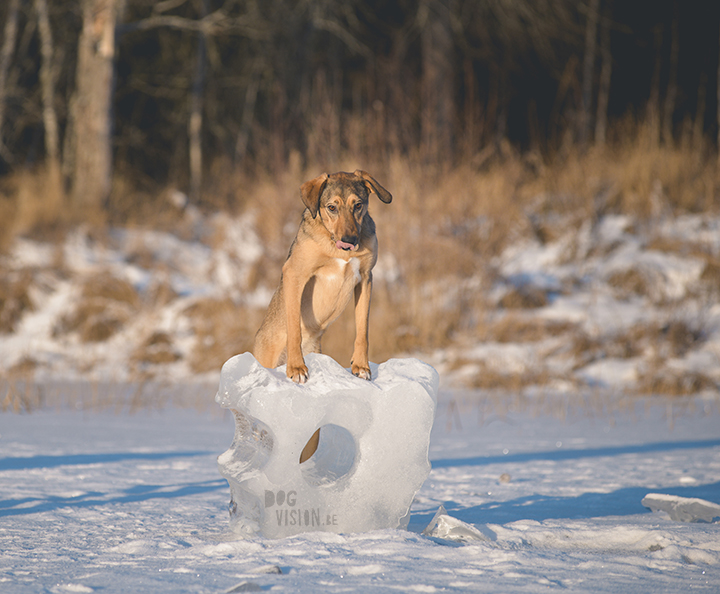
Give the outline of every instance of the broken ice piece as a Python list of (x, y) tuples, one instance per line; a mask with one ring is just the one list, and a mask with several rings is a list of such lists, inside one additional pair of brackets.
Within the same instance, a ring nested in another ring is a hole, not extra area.
[(475, 541), (496, 541), (496, 534), (486, 526), (481, 530), (470, 524), (464, 522), (449, 515), (443, 505), (441, 505), (432, 520), (422, 533), (423, 535), (432, 537), (464, 543)]
[(696, 498), (688, 498), (664, 494), (648, 494), (642, 500), (642, 505), (650, 509), (654, 512), (660, 511), (667, 512), (673, 521), (687, 522), (701, 522), (712, 523), (720, 520), (720, 505), (704, 500)]
[[(433, 368), (415, 359), (394, 359), (380, 365), (371, 364), (372, 381), (357, 378), (329, 357), (312, 353), (305, 358), (309, 370), (309, 380), (300, 386), (287, 379), (284, 367), (273, 370), (262, 367), (249, 352), (229, 359), (223, 367), (216, 402), (234, 412), (236, 425), (234, 439), (229, 449), (218, 457), (219, 471), (229, 481), (231, 492), (231, 528), (240, 535), (278, 538), (309, 531), (356, 532), (388, 528), (406, 527), (413, 497), (429, 474), (428, 447), (434, 416), (439, 377)], [(300, 451), (319, 427), (320, 439), (318, 450), (306, 463), (299, 464)]]
[(260, 585), (253, 582), (243, 581), (229, 589), (225, 591), (228, 594), (237, 594), (243, 592), (259, 592), (263, 589)]

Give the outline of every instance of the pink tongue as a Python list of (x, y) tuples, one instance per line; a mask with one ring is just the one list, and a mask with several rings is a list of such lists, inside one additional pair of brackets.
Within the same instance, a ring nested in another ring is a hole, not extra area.
[(336, 243), (336, 247), (337, 249), (350, 250), (356, 250), (357, 248), (355, 245), (351, 244), (338, 240)]

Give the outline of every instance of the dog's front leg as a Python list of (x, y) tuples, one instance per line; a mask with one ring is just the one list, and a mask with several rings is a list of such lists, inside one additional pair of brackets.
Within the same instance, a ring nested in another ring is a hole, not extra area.
[(372, 287), (372, 274), (369, 272), (362, 276), (360, 281), (355, 287), (354, 293), (355, 299), (355, 316), (356, 334), (353, 355), (351, 362), (351, 370), (353, 374), (363, 379), (371, 380), (371, 374), (368, 361), (368, 333), (369, 315)]
[(300, 384), (305, 383), (308, 378), (308, 370), (302, 354), (301, 304), (304, 281), (293, 269), (289, 259), (283, 269), (283, 285), (286, 315), (287, 331), (287, 354), (286, 371), (287, 377)]

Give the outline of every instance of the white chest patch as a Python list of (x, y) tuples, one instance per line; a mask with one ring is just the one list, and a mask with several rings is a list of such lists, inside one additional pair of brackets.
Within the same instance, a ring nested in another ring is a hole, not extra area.
[(359, 270), (360, 268), (360, 262), (358, 258), (351, 258), (347, 261), (340, 258), (335, 259), (338, 263), (340, 267), (343, 271), (348, 264), (349, 264), (351, 268), (354, 279), (354, 283), (356, 284), (360, 282), (361, 278)]

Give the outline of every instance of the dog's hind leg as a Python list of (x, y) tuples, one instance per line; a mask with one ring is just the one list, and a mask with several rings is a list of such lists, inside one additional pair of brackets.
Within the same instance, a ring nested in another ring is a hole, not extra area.
[(320, 429), (317, 429), (304, 447), (301, 453), (299, 461), (302, 464), (312, 456), (318, 448), (319, 444), (320, 433)]

